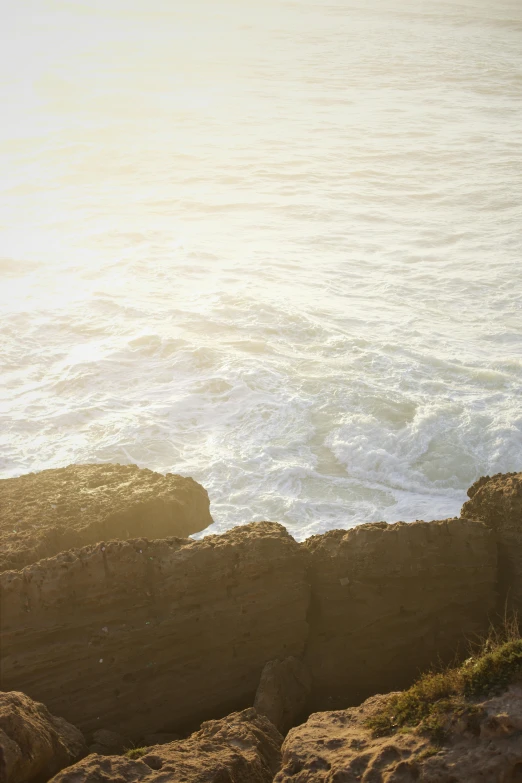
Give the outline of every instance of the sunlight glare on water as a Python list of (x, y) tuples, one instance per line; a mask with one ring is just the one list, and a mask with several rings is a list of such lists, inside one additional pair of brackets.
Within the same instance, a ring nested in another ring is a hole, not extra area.
[(334, 527), (348, 527), (365, 521), (447, 517), (458, 513), (468, 486), (482, 474), (522, 469), (522, 7), (517, 0), (396, 0), (300, 2), (237, 0), (18, 0), (3, 11), (0, 98), (6, 110), (0, 128), (0, 252), (3, 382), (0, 394), (0, 475), (5, 477), (75, 462), (114, 461), (193, 476), (209, 490), (215, 531), (253, 520), (270, 519), (284, 523), (299, 538)]

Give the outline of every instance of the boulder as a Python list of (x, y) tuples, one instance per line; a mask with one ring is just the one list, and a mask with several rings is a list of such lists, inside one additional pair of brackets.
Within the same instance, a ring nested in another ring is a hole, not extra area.
[(67, 552), (16, 571), (0, 573), (2, 640), (0, 661), (4, 687), (23, 690), (90, 734), (107, 725), (132, 740), (157, 732), (185, 733), (209, 718), (218, 717), (253, 704), (261, 670), (268, 660), (301, 655), (306, 641), (309, 586), (305, 578), (306, 563), (299, 546), (282, 526), (272, 523), (255, 523), (197, 541), (181, 539), (114, 541)]
[(499, 601), (498, 610), (502, 616), (507, 608), (520, 613), (522, 609), (522, 472), (482, 477), (467, 491), (469, 499), (462, 507), (462, 516), (481, 521), (493, 531), (497, 542), (499, 563), (498, 572), (499, 578), (498, 587)]
[(496, 544), (490, 530), (484, 524), (464, 519), (452, 519), (440, 521), (388, 524), (384, 523), (365, 524), (346, 531), (338, 530), (308, 539), (303, 545), (309, 556), (312, 598), (308, 618), (310, 632), (304, 659), (313, 675), (312, 705), (315, 710), (339, 708), (357, 704), (372, 694), (407, 687), (417, 675), (439, 661), (451, 661), (459, 650), (465, 653), (469, 638), (486, 633), (496, 598)]
[(372, 697), (359, 707), (346, 710), (313, 714), (305, 724), (290, 731), (282, 747), (282, 766), (273, 783), (354, 783), (361, 781), (376, 783), (517, 783), (522, 780), (522, 687), (512, 686), (502, 695), (489, 698), (480, 703), (473, 703), (469, 720), (457, 718), (444, 745), (436, 746), (428, 737), (413, 731), (399, 732), (391, 736), (376, 737), (365, 727), (365, 723), (382, 705), (383, 696)]
[(135, 783), (142, 780), (151, 783), (169, 780), (187, 783), (271, 783), (280, 765), (280, 751), (282, 737), (266, 717), (257, 715), (254, 709), (248, 709), (223, 719), (204, 723), (199, 731), (185, 740), (164, 745), (159, 745), (131, 752), (136, 758), (92, 755), (55, 776), (51, 783), (99, 783), (103, 781), (117, 781), (121, 783)]
[(311, 690), (311, 675), (303, 662), (295, 657), (289, 657), (282, 660), (269, 661), (263, 669), (261, 676), (254, 703), (254, 707), (258, 713), (266, 716), (283, 735), (304, 716)]
[(192, 479), (170, 474), (164, 476), (147, 469), (139, 469), (136, 465), (89, 464), (46, 470), (0, 481), (0, 571), (20, 568), (69, 549), (112, 539), (126, 539), (142, 536), (150, 538), (163, 538), (169, 536), (185, 537), (204, 529), (212, 523), (207, 492)]
[(80, 731), (62, 718), (53, 716), (44, 705), (34, 701), (22, 692), (0, 692), (0, 783), (42, 783), (63, 768), (72, 764), (83, 757), (87, 751), (84, 738)]

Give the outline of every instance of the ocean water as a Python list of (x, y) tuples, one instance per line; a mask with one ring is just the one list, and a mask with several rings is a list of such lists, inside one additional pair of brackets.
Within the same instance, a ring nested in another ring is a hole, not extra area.
[(298, 0), (15, 0), (1, 11), (0, 238), (1, 311), (0, 476), (5, 477), (75, 462), (115, 461), (193, 476), (209, 490), (215, 532), (256, 519), (280, 520), (299, 538), (336, 527), (346, 528), (366, 521), (448, 517), (458, 513), (468, 486), (482, 474), (522, 469), (522, 5), (519, 0)]

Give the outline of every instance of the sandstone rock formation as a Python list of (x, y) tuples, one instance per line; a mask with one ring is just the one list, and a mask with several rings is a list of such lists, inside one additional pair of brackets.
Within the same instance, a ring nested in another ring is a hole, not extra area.
[(311, 676), (306, 666), (298, 659), (294, 657), (289, 657), (283, 660), (270, 661), (264, 666), (254, 703), (254, 707), (259, 714), (266, 716), (283, 735), (301, 719), (305, 718), (305, 712), (311, 692)]
[(204, 529), (212, 523), (207, 492), (192, 479), (170, 474), (165, 476), (133, 465), (102, 465), (72, 465), (64, 469), (48, 470), (15, 478), (0, 480), (0, 570), (17, 569), (65, 550), (112, 539), (126, 539), (142, 536), (157, 538), (172, 536), (184, 537)]
[(199, 731), (186, 740), (147, 748), (141, 758), (111, 757), (92, 755), (54, 777), (51, 783), (99, 783), (103, 781), (117, 781), (121, 783), (144, 781), (150, 783), (169, 780), (187, 783), (271, 783), (280, 765), (280, 748), (283, 738), (265, 717), (257, 715), (252, 708), (223, 719), (204, 723)]
[(429, 738), (413, 731), (375, 739), (365, 725), (365, 721), (381, 707), (384, 696), (372, 697), (359, 707), (342, 711), (313, 714), (305, 724), (290, 731), (283, 745), (282, 770), (275, 776), (274, 783), (388, 783), (519, 783), (522, 779), (522, 687), (512, 686), (503, 694), (474, 705), (469, 719), (458, 718), (454, 721), (448, 741), (440, 748), (433, 745)]
[(114, 541), (63, 553), (17, 571), (4, 572), (0, 577), (2, 634), (1, 665), (3, 688), (23, 690), (88, 733), (105, 727), (134, 739), (150, 733), (197, 726), (201, 720), (220, 716), (252, 704), (263, 666), (268, 660), (302, 654), (307, 634), (306, 614), (309, 602), (309, 588), (305, 578), (306, 563), (299, 546), (281, 525), (260, 522), (197, 541), (181, 539)]
[(410, 684), (417, 674), (440, 659), (449, 661), (466, 638), (485, 631), (495, 604), (496, 564), (496, 546), (490, 531), (481, 524), (462, 518), (442, 521), (388, 524), (365, 524), (347, 531), (334, 531), (308, 539), (303, 545), (310, 557), (311, 603), (308, 617), (310, 629), (305, 658), (314, 679), (313, 705), (316, 710), (356, 705), (373, 693), (398, 689)]
[(37, 783), (48, 780), (52, 775), (82, 758), (87, 751), (84, 738), (81, 732), (62, 718), (51, 715), (45, 706), (18, 692), (0, 692), (0, 753), (3, 769), (0, 766), (0, 783)]
[[(3, 689), (23, 691), (90, 734), (104, 728), (135, 740), (154, 733), (183, 733), (205, 720), (252, 705), (263, 667), (275, 659), (302, 658), (312, 676), (311, 710), (357, 705), (368, 695), (409, 685), (419, 672), (440, 659), (451, 659), (470, 636), (485, 632), (494, 613), (498, 578), (496, 535), (515, 546), (520, 477), (496, 477), (497, 492), (484, 479), (473, 493), (467, 512), (476, 518), (428, 522), (363, 525), (347, 531), (332, 531), (298, 545), (279, 524), (258, 522), (198, 541), (178, 538), (116, 540), (147, 530), (148, 536), (165, 536), (179, 523), (187, 532), (209, 524), (207, 492), (189, 479), (159, 475), (130, 466), (77, 466), (0, 482), (2, 505), (0, 541), (7, 546), (4, 562), (25, 562), (85, 538), (99, 543), (71, 549), (0, 574), (1, 670)], [(302, 678), (283, 675), (284, 663), (266, 668), (256, 703), (284, 732), (293, 723), (307, 688)], [(21, 537), (11, 536), (15, 517), (29, 525)], [(514, 573), (522, 573), (514, 553), (502, 549)]]
[(462, 506), (462, 516), (482, 521), (494, 531), (498, 545), (499, 569), (499, 611), (503, 612), (506, 606), (522, 613), (522, 472), (482, 477), (468, 491), (469, 500)]

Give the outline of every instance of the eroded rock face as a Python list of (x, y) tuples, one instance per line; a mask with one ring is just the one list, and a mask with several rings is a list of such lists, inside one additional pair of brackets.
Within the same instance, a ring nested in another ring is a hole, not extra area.
[[(466, 639), (486, 630), (496, 602), (498, 525), (467, 519), (388, 525), (381, 523), (318, 535), (299, 546), (277, 523), (256, 523), (198, 541), (180, 538), (109, 540), (134, 535), (139, 528), (161, 537), (182, 519), (192, 523), (208, 514), (208, 496), (195, 482), (124, 466), (78, 466), (0, 482), (4, 531), (22, 508), (29, 527), (10, 557), (34, 558), (48, 547), (62, 547), (68, 536), (101, 538), (97, 544), (72, 549), (0, 575), (1, 666), (2, 688), (25, 691), (90, 735), (103, 727), (133, 740), (155, 733), (179, 733), (192, 728), (201, 721), (252, 705), (265, 663), (301, 656), (313, 678), (310, 709), (326, 709), (360, 703), (368, 694), (408, 686), (419, 672), (441, 659), (451, 659)], [(306, 686), (296, 695), (282, 671), (267, 667), (256, 704), (284, 731), (292, 724)], [(490, 504), (496, 509), (504, 502), (506, 520), (517, 515), (520, 479), (507, 476)], [(485, 479), (471, 494), (483, 516), (488, 485)], [(63, 521), (54, 529), (54, 513)], [(43, 495), (34, 500), (40, 481)], [(56, 541), (48, 532), (61, 530)]]
[(469, 500), (462, 506), (462, 516), (480, 520), (494, 531), (498, 545), (499, 567), (499, 611), (504, 611), (506, 604), (520, 613), (522, 609), (522, 472), (482, 477), (468, 490)]
[(99, 783), (103, 781), (117, 781), (121, 783), (143, 781), (150, 783), (168, 780), (190, 783), (271, 783), (280, 765), (280, 751), (282, 737), (268, 720), (251, 708), (223, 719), (204, 723), (199, 731), (186, 740), (148, 748), (140, 759), (92, 755), (54, 777), (51, 783)]
[(455, 719), (448, 741), (441, 749), (434, 747), (429, 739), (414, 732), (400, 733), (390, 737), (373, 738), (363, 723), (382, 705), (383, 696), (372, 697), (359, 707), (342, 711), (312, 714), (306, 724), (291, 730), (283, 745), (282, 770), (275, 776), (274, 783), (357, 783), (486, 783), (516, 783), (522, 779), (522, 691), (520, 686), (512, 686), (505, 694), (474, 705), (473, 721), (469, 724), (461, 719)]
[(72, 465), (66, 468), (47, 470), (0, 481), (0, 571), (17, 569), (69, 549), (112, 539), (126, 539), (142, 536), (157, 538), (172, 536), (186, 537), (209, 526), (212, 522), (209, 510), (209, 498), (204, 488), (192, 479), (170, 474), (165, 476), (133, 465), (125, 466), (109, 464), (96, 465)]
[(264, 666), (254, 703), (254, 707), (258, 713), (266, 716), (283, 735), (304, 716), (310, 695), (312, 682), (310, 672), (302, 661), (294, 657), (289, 657), (283, 660), (270, 661)]
[(256, 523), (198, 541), (180, 539), (116, 541), (67, 552), (19, 570), (0, 574), (2, 634), (1, 665), (3, 688), (24, 690), (90, 734), (100, 728), (108, 728), (133, 739), (155, 732), (174, 731), (252, 704), (263, 666), (268, 660), (302, 654), (307, 635), (306, 614), (309, 602), (309, 588), (304, 576), (306, 564), (298, 545), (282, 526), (272, 523)]
[(496, 545), (490, 531), (483, 524), (463, 519), (388, 525), (387, 523), (365, 524), (347, 531), (334, 531), (308, 539), (303, 546), (309, 554), (312, 596), (309, 615), (310, 631), (305, 658), (314, 680), (313, 705), (316, 710), (356, 704), (377, 691), (384, 692), (408, 686), (418, 674), (440, 659), (449, 661), (465, 638), (486, 631), (496, 598)]
[(44, 705), (34, 701), (21, 692), (0, 692), (0, 754), (2, 761), (0, 768), (0, 783), (38, 783), (46, 781), (57, 772), (82, 758), (87, 751), (83, 735), (77, 728), (63, 719), (52, 715)]

